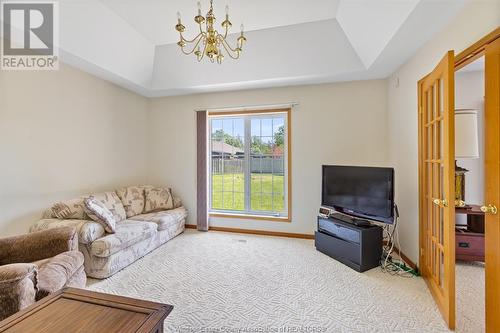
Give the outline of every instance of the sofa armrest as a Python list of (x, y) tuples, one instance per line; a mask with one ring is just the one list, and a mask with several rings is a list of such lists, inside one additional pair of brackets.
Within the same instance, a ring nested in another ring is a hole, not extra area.
[(35, 283), (37, 268), (34, 264), (19, 263), (17, 264), (13, 264), (0, 266), (0, 321), (34, 303), (36, 294)]
[(45, 230), (62, 227), (72, 227), (76, 229), (78, 234), (78, 242), (82, 244), (89, 244), (105, 235), (105, 231), (102, 225), (94, 221), (88, 220), (84, 220), (68, 219), (70, 220), (58, 219), (53, 218), (51, 219), (43, 219), (38, 221), (31, 226), (30, 232), (34, 232), (38, 231)]
[(173, 197), (174, 210), (176, 208), (178, 208), (182, 206), (182, 201), (180, 197), (174, 196)]
[(61, 253), (78, 249), (78, 237), (75, 229), (71, 227), (61, 227), (32, 233), (0, 239), (0, 265), (16, 263), (28, 263), (43, 259), (50, 258)]
[(11, 264), (0, 266), (0, 285), (4, 285), (8, 283), (14, 282), (26, 278), (32, 278), (36, 275), (37, 267), (35, 264), (29, 263), (14, 263), (16, 264)]

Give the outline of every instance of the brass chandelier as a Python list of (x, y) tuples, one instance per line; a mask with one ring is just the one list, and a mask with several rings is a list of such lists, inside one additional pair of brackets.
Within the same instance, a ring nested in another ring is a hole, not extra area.
[[(229, 20), (229, 9), (226, 5), (226, 15), (225, 20), (221, 24), (224, 30), (224, 34), (221, 34), (213, 27), (216, 20), (213, 10), (213, 0), (210, 0), (210, 8), (206, 17), (202, 16), (201, 3), (198, 1), (198, 15), (194, 17), (194, 20), (199, 26), (200, 33), (192, 40), (185, 39), (183, 35), (185, 28), (181, 21), (181, 17), (179, 11), (177, 14), (178, 18), (178, 22), (175, 28), (180, 33), (180, 39), (177, 44), (186, 56), (194, 53), (199, 63), (206, 55), (213, 64), (216, 60), (220, 65), (225, 57), (222, 50), (233, 59), (239, 59), (242, 52), (243, 43), (247, 41), (244, 35), (244, 27), (242, 23), (241, 28), (241, 33), (237, 40), (236, 48), (232, 48), (227, 41), (227, 36), (232, 24)], [(193, 45), (192, 49), (188, 50), (184, 49), (189, 45)], [(202, 28), (205, 22), (205, 30)]]

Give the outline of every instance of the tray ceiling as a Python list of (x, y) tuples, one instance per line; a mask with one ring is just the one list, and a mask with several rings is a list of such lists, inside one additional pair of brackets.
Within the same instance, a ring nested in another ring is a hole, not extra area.
[[(181, 12), (186, 27), (186, 37), (197, 28), (192, 20), (197, 8), (195, 0), (60, 0), (60, 56), (62, 61), (146, 96), (167, 96), (203, 92), (368, 79), (386, 78), (407, 60), (460, 10), (466, 0), (284, 0), (215, 0), (215, 13), (219, 20), (223, 17), (225, 4), (230, 5), (230, 18), (235, 28), (244, 22), (248, 42), (239, 61), (228, 59), (221, 65), (197, 62), (195, 58), (182, 55), (176, 44), (178, 36), (174, 29), (177, 11)], [(205, 12), (210, 1), (201, 0)]]

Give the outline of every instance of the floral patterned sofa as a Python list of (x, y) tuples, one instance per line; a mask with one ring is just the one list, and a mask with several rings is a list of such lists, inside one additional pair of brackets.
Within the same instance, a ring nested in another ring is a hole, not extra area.
[[(171, 189), (148, 186), (131, 186), (113, 191), (93, 194), (64, 202), (58, 202), (44, 212), (43, 219), (37, 222), (30, 228), (30, 232), (34, 232), (64, 226), (70, 226), (76, 228), (78, 235), (79, 250), (84, 256), (84, 265), (87, 276), (100, 279), (109, 277), (184, 231), (187, 212), (183, 206), (181, 200), (173, 195)], [(89, 213), (85, 204), (86, 198), (92, 198), (102, 203), (112, 214), (116, 223), (114, 233), (107, 233), (104, 226)]]

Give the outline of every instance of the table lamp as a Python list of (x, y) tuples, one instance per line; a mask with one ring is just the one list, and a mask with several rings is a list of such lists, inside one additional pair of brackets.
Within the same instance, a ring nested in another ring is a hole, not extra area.
[(478, 122), (477, 119), (477, 110), (471, 109), (457, 109), (455, 112), (455, 206), (460, 207), (465, 207), (465, 174), (468, 170), (457, 165), (457, 159), (474, 159), (479, 158)]

